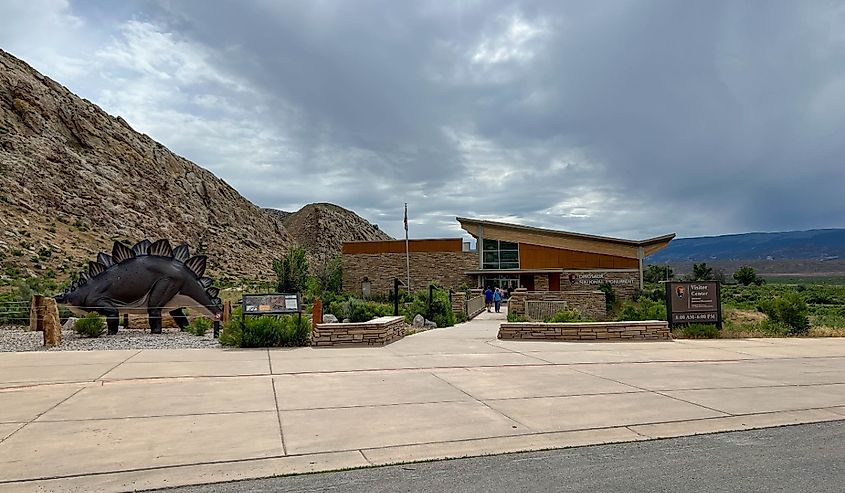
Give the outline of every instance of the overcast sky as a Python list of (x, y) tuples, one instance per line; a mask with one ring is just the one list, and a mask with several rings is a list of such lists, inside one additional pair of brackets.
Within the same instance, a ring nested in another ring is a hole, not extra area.
[(687, 236), (845, 226), (845, 3), (838, 1), (526, 1), (520, 2), (457, 0), (131, 1), (1, 0), (0, 5), (0, 46), (173, 150), (217, 174), (257, 205), (293, 211), (310, 202), (332, 202), (353, 210), (395, 237), (402, 237), (402, 203), (409, 202), (412, 238), (460, 235), (454, 216), (469, 216), (636, 240), (672, 232)]

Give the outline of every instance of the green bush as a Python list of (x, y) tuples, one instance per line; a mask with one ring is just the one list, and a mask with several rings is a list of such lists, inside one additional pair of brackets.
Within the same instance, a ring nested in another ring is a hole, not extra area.
[(185, 331), (192, 334), (200, 337), (204, 336), (207, 332), (213, 326), (213, 322), (210, 319), (202, 317), (196, 317), (185, 329)]
[(613, 288), (610, 283), (605, 281), (598, 285), (598, 290), (603, 292), (605, 295), (606, 312), (611, 312), (617, 301), (617, 297)]
[(718, 338), (720, 334), (719, 330), (715, 325), (703, 324), (690, 324), (681, 328), (681, 332), (685, 337), (693, 339), (709, 339)]
[(103, 334), (105, 327), (104, 319), (96, 312), (91, 312), (76, 321), (73, 327), (74, 331), (82, 337), (95, 338)]
[(308, 319), (304, 317), (300, 320), (298, 315), (274, 317), (274, 316), (241, 317), (240, 310), (233, 310), (232, 318), (229, 323), (225, 324), (220, 335), (220, 344), (227, 346), (250, 348), (255, 347), (284, 347), (303, 346), (307, 345), (310, 339), (311, 325)]
[(417, 295), (405, 312), (406, 321), (411, 324), (415, 315), (420, 314), (427, 319), (436, 323), (438, 327), (449, 327), (455, 324), (455, 316), (449, 298), (448, 291), (441, 288), (435, 288), (432, 303), (432, 314), (427, 313), (429, 309), (428, 296), (428, 290)]
[(521, 314), (517, 314), (509, 312), (507, 315), (507, 318), (508, 322), (527, 322), (532, 321), (526, 316)]
[(558, 323), (577, 322), (586, 321), (578, 311), (574, 310), (562, 310), (557, 312), (553, 315), (547, 318), (543, 321), (550, 323)]
[(276, 272), (278, 280), (277, 289), (279, 293), (298, 293), (305, 290), (309, 281), (307, 254), (305, 249), (301, 246), (297, 245), (288, 250), (282, 259), (273, 261), (273, 270)]
[(367, 322), (377, 317), (384, 316), (388, 316), (393, 314), (393, 306), (385, 304), (370, 301), (350, 300), (349, 303), (349, 316), (350, 322)]
[(626, 301), (623, 305), (617, 318), (618, 321), (664, 320), (666, 320), (666, 309), (664, 304), (643, 297), (635, 301)]
[(809, 331), (810, 325), (807, 305), (798, 293), (794, 292), (788, 292), (774, 299), (762, 301), (757, 309), (767, 315), (772, 322), (784, 324), (789, 327), (789, 334), (794, 335), (805, 334)]

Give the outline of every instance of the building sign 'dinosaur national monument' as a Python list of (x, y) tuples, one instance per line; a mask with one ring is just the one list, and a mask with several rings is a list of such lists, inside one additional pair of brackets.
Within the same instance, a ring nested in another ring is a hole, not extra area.
[(667, 316), (670, 326), (697, 323), (714, 324), (721, 328), (722, 319), (721, 312), (720, 285), (718, 281), (702, 281), (676, 282), (665, 282), (666, 288), (666, 298)]

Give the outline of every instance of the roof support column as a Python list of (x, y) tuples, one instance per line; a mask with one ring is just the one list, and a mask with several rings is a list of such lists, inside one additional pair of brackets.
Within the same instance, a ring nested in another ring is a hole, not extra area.
[(483, 250), (484, 230), (483, 225), (479, 224), (477, 228), (478, 237), (477, 244), (477, 250), (479, 258), (479, 269), (483, 270), (484, 265), (483, 264)]
[(643, 290), (644, 286), (643, 273), (643, 265), (644, 251), (643, 247), (638, 247), (637, 254), (639, 270), (639, 290)]

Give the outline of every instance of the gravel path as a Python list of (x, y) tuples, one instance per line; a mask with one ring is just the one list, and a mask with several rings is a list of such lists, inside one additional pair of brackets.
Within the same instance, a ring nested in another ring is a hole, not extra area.
[(85, 338), (78, 336), (73, 330), (62, 330), (62, 343), (59, 347), (48, 349), (42, 346), (43, 342), (43, 334), (39, 332), (34, 332), (25, 327), (15, 326), (1, 326), (0, 331), (0, 352), (21, 351), (115, 350), (128, 349), (167, 349), (190, 348), (217, 348), (221, 347), (218, 341), (214, 339), (211, 330), (201, 337), (174, 329), (163, 329), (163, 334), (151, 334), (144, 330), (134, 329), (120, 329), (116, 335), (104, 335), (98, 338)]

